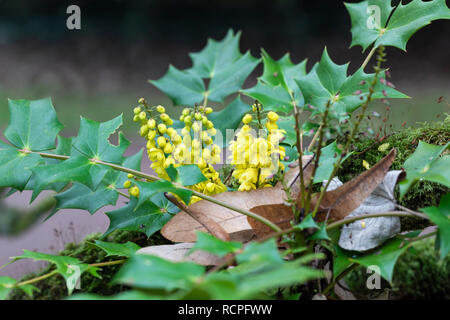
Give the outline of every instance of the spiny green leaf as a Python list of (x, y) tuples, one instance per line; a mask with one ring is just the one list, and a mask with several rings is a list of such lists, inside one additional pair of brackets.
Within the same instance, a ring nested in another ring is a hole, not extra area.
[(429, 207), (421, 209), (421, 211), (427, 214), (430, 218), (432, 222), (438, 226), (438, 234), (436, 239), (437, 245), (439, 249), (441, 259), (443, 259), (447, 256), (450, 251), (450, 194), (445, 194), (447, 195), (443, 196), (438, 207)]
[[(251, 88), (240, 91), (244, 94), (261, 103), (265, 110), (272, 110), (276, 112), (280, 112), (287, 113), (291, 112), (293, 108), (292, 100), (288, 92), (282, 87), (280, 85), (276, 86), (268, 85), (261, 81), (258, 81), (257, 85)], [(301, 105), (303, 104), (301, 100), (296, 100), (297, 105)]]
[(26, 186), (32, 174), (31, 169), (44, 163), (44, 160), (39, 155), (35, 154), (24, 153), (0, 140), (0, 187), (10, 187), (22, 191)]
[(71, 153), (74, 154), (80, 153), (87, 157), (117, 164), (121, 164), (123, 161), (123, 154), (128, 147), (130, 142), (124, 137), (122, 133), (119, 133), (119, 144), (116, 146), (112, 145), (108, 140), (111, 135), (115, 133), (118, 128), (122, 125), (122, 115), (119, 116), (109, 121), (101, 123), (81, 117), (79, 133), (77, 137), (73, 139), (73, 147), (77, 152)]
[(209, 39), (206, 47), (200, 52), (190, 54), (193, 66), (187, 71), (196, 75), (201, 78), (210, 79), (207, 95), (209, 100), (218, 102), (222, 102), (229, 95), (238, 91), (242, 86), (245, 80), (260, 61), (255, 58), (248, 52), (241, 54), (239, 48), (240, 32), (234, 34), (233, 30), (229, 30), (226, 36), (220, 41)]
[(354, 258), (350, 258), (350, 261), (355, 262), (364, 266), (369, 267), (374, 266), (378, 267), (380, 271), (380, 275), (391, 283), (395, 265), (399, 257), (405, 252), (409, 245), (404, 243), (402, 239), (394, 239), (390, 240), (386, 243), (379, 249), (375, 252), (358, 257)]
[(36, 100), (8, 100), (9, 110), (11, 115), (8, 127), (5, 131), (4, 135), (12, 144), (21, 149), (26, 149), (34, 151), (38, 151), (49, 150), (55, 148), (55, 140), (58, 133), (63, 126), (58, 120), (50, 98)]
[(92, 162), (87, 158), (83, 156), (75, 156), (58, 164), (36, 167), (32, 169), (33, 173), (30, 183), (33, 187), (32, 201), (44, 190), (56, 182), (78, 182), (87, 186), (92, 190), (96, 189), (103, 179), (108, 170), (107, 166), (100, 165)]
[(293, 79), (306, 75), (306, 59), (297, 65), (291, 62), (289, 54), (285, 55), (277, 61), (271, 58), (263, 49), (262, 54), (264, 66), (263, 74), (255, 87), (241, 91), (246, 95), (257, 100), (263, 105), (266, 110), (272, 110), (278, 112), (290, 113), (293, 109), (293, 99), (297, 106), (303, 105), (303, 99), (298, 86)]
[(115, 256), (130, 257), (137, 251), (142, 248), (140, 246), (134, 243), (129, 241), (125, 243), (121, 244), (119, 243), (103, 242), (105, 241), (96, 240), (95, 245), (103, 250), (107, 253), (107, 256)]
[(70, 296), (81, 276), (82, 272), (88, 272), (97, 277), (100, 278), (100, 277), (97, 273), (98, 268), (89, 266), (89, 265), (81, 263), (77, 258), (66, 256), (59, 256), (43, 253), (24, 250), (23, 255), (11, 258), (15, 260), (26, 259), (33, 259), (37, 261), (46, 261), (51, 263), (56, 266), (56, 271), (64, 277), (68, 290)]
[(443, 146), (432, 145), (419, 140), (419, 144), (415, 151), (405, 162), (403, 166), (407, 174), (405, 179), (399, 183), (400, 191), (400, 196), (403, 197), (407, 192), (411, 186), (421, 179), (430, 181), (440, 183), (450, 188), (450, 155), (444, 155), (440, 158), (440, 154), (450, 146), (450, 142)]
[[(321, 148), (321, 155), (319, 161), (319, 165), (316, 172), (313, 183), (318, 183), (329, 179), (332, 172), (335, 164), (338, 160), (342, 152), (342, 150), (338, 148), (336, 141), (325, 147)], [(352, 153), (349, 153), (343, 158), (341, 163), (345, 161)]]
[(160, 289), (166, 291), (170, 291), (174, 289), (188, 289), (206, 272), (204, 267), (194, 263), (186, 262), (174, 263), (156, 256), (135, 254), (129, 258), (129, 259), (117, 273), (113, 279), (113, 283), (119, 283), (139, 288), (152, 289)]
[[(251, 109), (247, 104), (243, 103), (239, 96), (235, 99), (223, 109), (217, 112), (214, 112), (207, 117), (214, 123), (214, 127), (222, 134), (223, 139), (227, 138), (226, 137), (226, 129), (233, 130), (238, 128), (242, 120), (243, 116), (251, 110)], [(221, 145), (221, 141), (216, 141), (219, 139), (215, 139), (215, 143)]]
[[(345, 3), (351, 18), (352, 24), (352, 46), (360, 45), (364, 50), (372, 44), (376, 47), (383, 45), (386, 46), (393, 46), (405, 50), (408, 41), (414, 33), (423, 27), (438, 19), (450, 19), (450, 11), (447, 6), (445, 0), (434, 0), (430, 1), (414, 0), (405, 5), (400, 2), (399, 6), (395, 10), (391, 5), (391, 1), (381, 0), (367, 0), (359, 3)], [(376, 5), (378, 9), (372, 7)], [(388, 17), (392, 15), (388, 22)]]
[(9, 277), (1, 276), (0, 279), (0, 300), (5, 300), (13, 288), (13, 286), (18, 282), (14, 279)]
[(159, 203), (155, 203), (150, 200), (144, 201), (138, 208), (137, 206), (138, 200), (134, 197), (132, 197), (127, 205), (116, 210), (112, 211), (106, 213), (110, 221), (109, 229), (104, 233), (104, 237), (116, 230), (140, 231), (145, 233), (148, 237), (159, 230), (170, 220), (173, 215), (179, 211), (178, 208), (174, 207), (167, 199), (165, 203), (162, 194), (156, 196)]
[(206, 90), (202, 79), (194, 73), (180, 70), (171, 65), (170, 65), (167, 73), (161, 78), (157, 80), (149, 80), (149, 82), (156, 86), (160, 90), (170, 97), (174, 105), (178, 106), (183, 105), (193, 106), (197, 103), (201, 103), (205, 96)]
[[(190, 54), (193, 64), (192, 68), (185, 70), (180, 70), (170, 65), (167, 74), (161, 78), (150, 82), (170, 97), (175, 105), (188, 105), (192, 106), (197, 103), (201, 103), (206, 98), (210, 101), (222, 102), (229, 95), (235, 93), (241, 88), (243, 83), (259, 62), (259, 60), (251, 56), (249, 52), (241, 54), (238, 48), (240, 33), (235, 34), (230, 30), (225, 38), (221, 41), (209, 40), (207, 45), (202, 51)], [(209, 79), (209, 84), (206, 90), (203, 79)]]
[[(347, 113), (352, 113), (364, 103), (365, 99), (369, 92), (369, 87), (375, 74), (366, 74), (361, 68), (351, 76), (347, 76), (347, 70), (348, 64), (342, 65), (335, 64), (329, 56), (326, 47), (320, 62), (315, 64), (311, 71), (306, 75), (295, 80), (300, 88), (305, 100), (306, 104), (313, 106), (312, 114), (315, 115), (324, 111), (328, 100), (331, 104), (330, 109), (330, 116), (341, 119), (348, 117)], [(374, 89), (375, 92), (371, 98), (378, 99), (387, 97), (392, 98), (407, 98), (407, 96), (388, 86), (378, 82)], [(384, 72), (380, 72), (379, 78), (384, 78)]]
[(301, 230), (303, 230), (309, 228), (314, 228), (319, 229), (319, 225), (315, 222), (312, 216), (312, 214), (308, 214), (302, 221), (302, 222), (295, 227)]
[(278, 248), (274, 239), (273, 239), (260, 243), (252, 242), (247, 245), (242, 253), (236, 256), (236, 260), (240, 263), (249, 262), (261, 262), (282, 263), (283, 259), (278, 250)]
[(139, 199), (137, 205), (138, 209), (143, 203), (156, 194), (162, 192), (169, 192), (177, 195), (187, 204), (189, 203), (192, 195), (192, 191), (176, 187), (173, 183), (165, 180), (162, 180), (154, 182), (146, 182), (136, 181), (135, 184), (139, 187), (140, 191)]
[(224, 241), (206, 233), (201, 232), (197, 232), (197, 240), (194, 246), (191, 250), (191, 252), (198, 250), (206, 251), (215, 255), (222, 257), (230, 253), (233, 253), (237, 251), (242, 247), (242, 243), (238, 242)]
[(309, 237), (308, 236), (308, 240), (331, 240), (327, 232), (326, 228), (326, 224), (322, 224), (321, 226), (320, 224), (319, 230), (318, 230)]
[[(118, 198), (118, 193), (117, 189), (121, 189), (123, 187), (123, 183), (127, 180), (127, 175), (126, 173), (114, 170), (110, 170), (106, 174), (103, 180), (97, 188), (93, 190), (82, 184), (75, 182), (70, 189), (55, 196), (58, 209), (79, 209), (86, 210), (92, 214), (96, 212), (99, 209), (107, 205), (115, 205)], [(139, 152), (132, 156), (126, 158), (122, 164), (123, 167), (135, 170), (140, 170), (143, 150), (140, 150)]]
[(202, 173), (200, 169), (197, 165), (194, 164), (190, 165), (186, 165), (180, 166), (176, 168), (173, 165), (169, 166), (166, 170), (168, 174), (172, 181), (180, 184), (184, 186), (190, 186), (208, 180)]

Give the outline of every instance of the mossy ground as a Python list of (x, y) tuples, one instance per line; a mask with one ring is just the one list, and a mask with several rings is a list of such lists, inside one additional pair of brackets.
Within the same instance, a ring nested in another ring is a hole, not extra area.
[[(393, 290), (399, 298), (433, 298), (450, 299), (450, 258), (439, 260), (433, 247), (433, 240), (417, 242), (407, 253), (400, 257), (395, 268), (393, 283)], [(338, 173), (339, 178), (345, 182), (366, 170), (362, 165), (362, 159), (373, 165), (387, 154), (377, 150), (381, 144), (389, 143), (389, 150), (393, 147), (397, 148), (397, 156), (391, 169), (401, 169), (404, 162), (414, 151), (420, 140), (429, 143), (442, 145), (450, 141), (450, 117), (444, 121), (429, 124), (425, 123), (415, 128), (407, 128), (389, 136), (380, 143), (370, 139), (357, 141), (354, 145), (354, 155), (347, 159)], [(442, 195), (449, 192), (449, 189), (435, 183), (418, 182), (399, 203), (404, 206), (414, 210), (429, 206), (437, 205)], [(118, 285), (113, 286), (109, 283), (120, 266), (112, 266), (101, 269), (102, 280), (86, 274), (81, 277), (81, 289), (74, 292), (88, 292), (103, 295), (110, 295), (128, 289)], [(88, 236), (81, 244), (68, 244), (60, 254), (75, 257), (86, 263), (95, 263), (113, 260), (112, 256), (108, 258), (103, 250), (89, 244), (99, 238), (99, 234)], [(62, 299), (67, 296), (67, 288), (61, 276), (55, 276), (35, 284), (40, 291), (35, 293), (33, 299), (39, 300)], [(149, 239), (141, 232), (117, 231), (107, 237), (107, 241), (122, 243), (129, 241), (135, 242), (141, 246), (146, 246), (170, 243), (159, 234), (155, 234)], [(348, 284), (355, 293), (366, 295), (370, 294), (365, 287), (366, 276), (364, 268), (359, 268), (346, 278)], [(402, 230), (416, 230), (426, 226), (421, 220), (407, 219), (402, 221)], [(14, 290), (10, 295), (9, 299), (32, 299), (19, 290)], [(36, 273), (26, 275), (22, 280), (30, 279), (48, 272), (50, 267)], [(219, 172), (224, 180), (229, 176), (231, 168), (226, 166)], [(236, 182), (233, 178), (228, 181), (229, 187), (237, 187)], [(383, 282), (383, 286), (389, 288), (388, 282)]]
[[(81, 289), (73, 291), (75, 293), (94, 293), (102, 295), (111, 295), (126, 290), (127, 287), (120, 285), (111, 285), (111, 280), (120, 267), (120, 265), (103, 267), (99, 273), (102, 277), (102, 280), (86, 273), (81, 276)], [(14, 290), (9, 294), (9, 299), (14, 300), (57, 300), (67, 298), (67, 289), (63, 278), (59, 274), (34, 284), (40, 291), (34, 293), (33, 297), (29, 297), (22, 290)], [(102, 234), (93, 234), (88, 236), (79, 244), (70, 243), (66, 245), (65, 249), (58, 254), (77, 258), (81, 261), (89, 264), (117, 260), (117, 257), (106, 257), (105, 251), (91, 244), (100, 238)], [(144, 233), (131, 231), (115, 231), (106, 238), (101, 240), (117, 243), (124, 243), (128, 241), (134, 242), (142, 247), (171, 243), (158, 233), (149, 238)], [(21, 281), (28, 280), (47, 273), (53, 269), (50, 266), (36, 273), (31, 273), (23, 277)]]

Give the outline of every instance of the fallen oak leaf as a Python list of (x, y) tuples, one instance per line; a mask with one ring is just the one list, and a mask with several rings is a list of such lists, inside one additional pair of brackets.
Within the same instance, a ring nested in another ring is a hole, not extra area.
[[(204, 200), (201, 200), (188, 207), (193, 212), (202, 213), (216, 222), (229, 234), (230, 240), (244, 242), (248, 241), (254, 236), (254, 232), (252, 228), (249, 224), (246, 216), (229, 209)], [(220, 193), (214, 196), (217, 200), (227, 203), (233, 203), (233, 205), (247, 210), (256, 206), (277, 203), (284, 200), (286, 195), (283, 189), (282, 183), (278, 182), (274, 187), (248, 191), (244, 192), (238, 191)], [(196, 242), (196, 231), (209, 232), (206, 228), (187, 213), (182, 211), (175, 216), (162, 228), (161, 233), (166, 239), (175, 242)], [(292, 196), (295, 200), (299, 194), (294, 185), (298, 184), (299, 169), (298, 165), (286, 172), (284, 182), (293, 189)], [(302, 158), (304, 166), (305, 185), (311, 180), (312, 167), (310, 165), (313, 156), (305, 156)]]
[[(347, 182), (340, 187), (334, 190), (326, 192), (325, 193), (320, 203), (316, 218), (317, 221), (324, 221), (329, 214), (328, 220), (339, 220), (343, 219), (349, 214), (359, 207), (361, 204), (377, 187), (382, 182), (394, 160), (396, 155), (396, 149), (392, 149), (389, 154), (382, 159), (370, 169), (364, 172), (358, 176)], [(314, 208), (319, 199), (320, 194), (315, 194), (311, 202)], [(298, 205), (301, 199), (297, 198), (297, 203)]]

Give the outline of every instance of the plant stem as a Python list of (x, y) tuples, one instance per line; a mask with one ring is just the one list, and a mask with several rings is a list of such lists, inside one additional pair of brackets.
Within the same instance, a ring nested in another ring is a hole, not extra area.
[[(250, 217), (266, 225), (272, 229), (276, 232), (282, 231), (279, 227), (267, 219), (263, 217), (244, 209), (236, 207), (230, 204), (226, 203), (204, 194), (190, 189), (180, 185), (176, 184), (177, 188), (188, 190), (194, 195), (200, 198), (226, 208), (237, 212)], [(146, 179), (150, 181), (163, 181), (164, 179), (148, 174), (135, 170), (127, 168), (114, 164), (95, 159), (89, 159), (94, 163), (95, 163), (107, 166), (119, 171), (132, 174), (135, 176)], [(52, 154), (39, 152), (35, 152), (27, 150), (20, 150), (21, 152), (38, 154), (43, 157), (62, 160), (66, 160), (71, 157), (67, 156)]]
[(99, 267), (110, 266), (115, 265), (122, 264), (128, 260), (125, 259), (121, 259), (123, 260), (118, 260), (106, 262), (97, 263), (93, 264), (88, 265), (90, 266), (93, 267)]
[(30, 284), (46, 279), (58, 273), (57, 270), (55, 270), (53, 271), (38, 277), (28, 280), (21, 282), (18, 283), (13, 286), (14, 288)]
[(377, 47), (373, 47), (369, 53), (361, 66), (362, 70), (363, 69), (367, 66), (368, 62), (369, 62), (376, 51), (377, 49)]
[(365, 115), (368, 106), (371, 101), (375, 90), (374, 89), (378, 81), (378, 77), (381, 70), (381, 64), (384, 60), (384, 47), (381, 46), (378, 48), (379, 52), (377, 59), (377, 64), (374, 68), (375, 70), (375, 74), (369, 88), (369, 93), (365, 101), (361, 107), (361, 112), (359, 116), (357, 121), (356, 121), (350, 134), (348, 137), (346, 144), (337, 161), (333, 166), (333, 170), (326, 184), (321, 191), (312, 214), (313, 214), (313, 218), (318, 210), (321, 202), (332, 179), (336, 174), (344, 157), (345, 157), (349, 150), (352, 142), (358, 130), (359, 126)]

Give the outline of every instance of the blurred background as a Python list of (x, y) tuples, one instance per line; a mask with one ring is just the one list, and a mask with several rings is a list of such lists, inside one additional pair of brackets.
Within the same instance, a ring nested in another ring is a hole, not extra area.
[[(152, 104), (164, 104), (174, 116), (181, 112), (172, 108), (169, 100), (148, 83), (148, 79), (157, 79), (164, 75), (170, 63), (181, 69), (191, 67), (188, 53), (201, 50), (206, 43), (207, 38), (222, 39), (229, 28), (242, 31), (241, 51), (249, 50), (257, 57), (262, 47), (276, 60), (289, 51), (294, 62), (308, 58), (308, 69), (319, 59), (325, 45), (334, 62), (341, 64), (351, 61), (350, 72), (360, 66), (365, 56), (359, 47), (349, 49), (351, 41), (350, 20), (342, 1), (296, 0), (250, 1), (243, 0), (185, 1), (174, 0), (122, 1), (0, 0), (0, 133), (4, 130), (8, 122), (7, 98), (34, 99), (51, 96), (60, 119), (65, 126), (63, 136), (73, 135), (77, 131), (80, 115), (99, 121), (107, 120), (124, 112), (124, 133), (135, 142), (132, 147), (136, 151), (143, 142), (137, 136), (137, 128), (132, 121), (132, 110), (138, 98), (144, 97)], [(409, 95), (413, 99), (392, 102), (389, 122), (395, 129), (405, 122), (408, 127), (419, 121), (434, 121), (450, 110), (446, 103), (437, 103), (441, 95), (450, 101), (450, 21), (436, 21), (417, 33), (408, 44), (407, 53), (394, 48), (388, 48), (388, 63), (391, 67), (392, 81), (399, 90)], [(44, 223), (34, 223), (43, 216), (30, 218), (14, 209), (20, 207), (28, 210), (29, 195), (25, 192), (0, 201), (0, 265), (8, 261), (8, 257), (20, 254), (22, 249), (56, 252), (68, 241), (80, 241), (87, 233), (106, 230), (109, 222), (101, 212), (93, 216), (74, 210), (61, 212)], [(81, 7), (81, 30), (67, 30), (66, 25), (66, 9), (71, 3)], [(36, 263), (30, 264), (23, 262), (0, 269), (0, 274), (18, 277), (36, 268)], [(260, 65), (245, 83), (244, 88), (253, 86), (263, 69)], [(375, 105), (379, 110), (383, 110), (382, 105)]]

